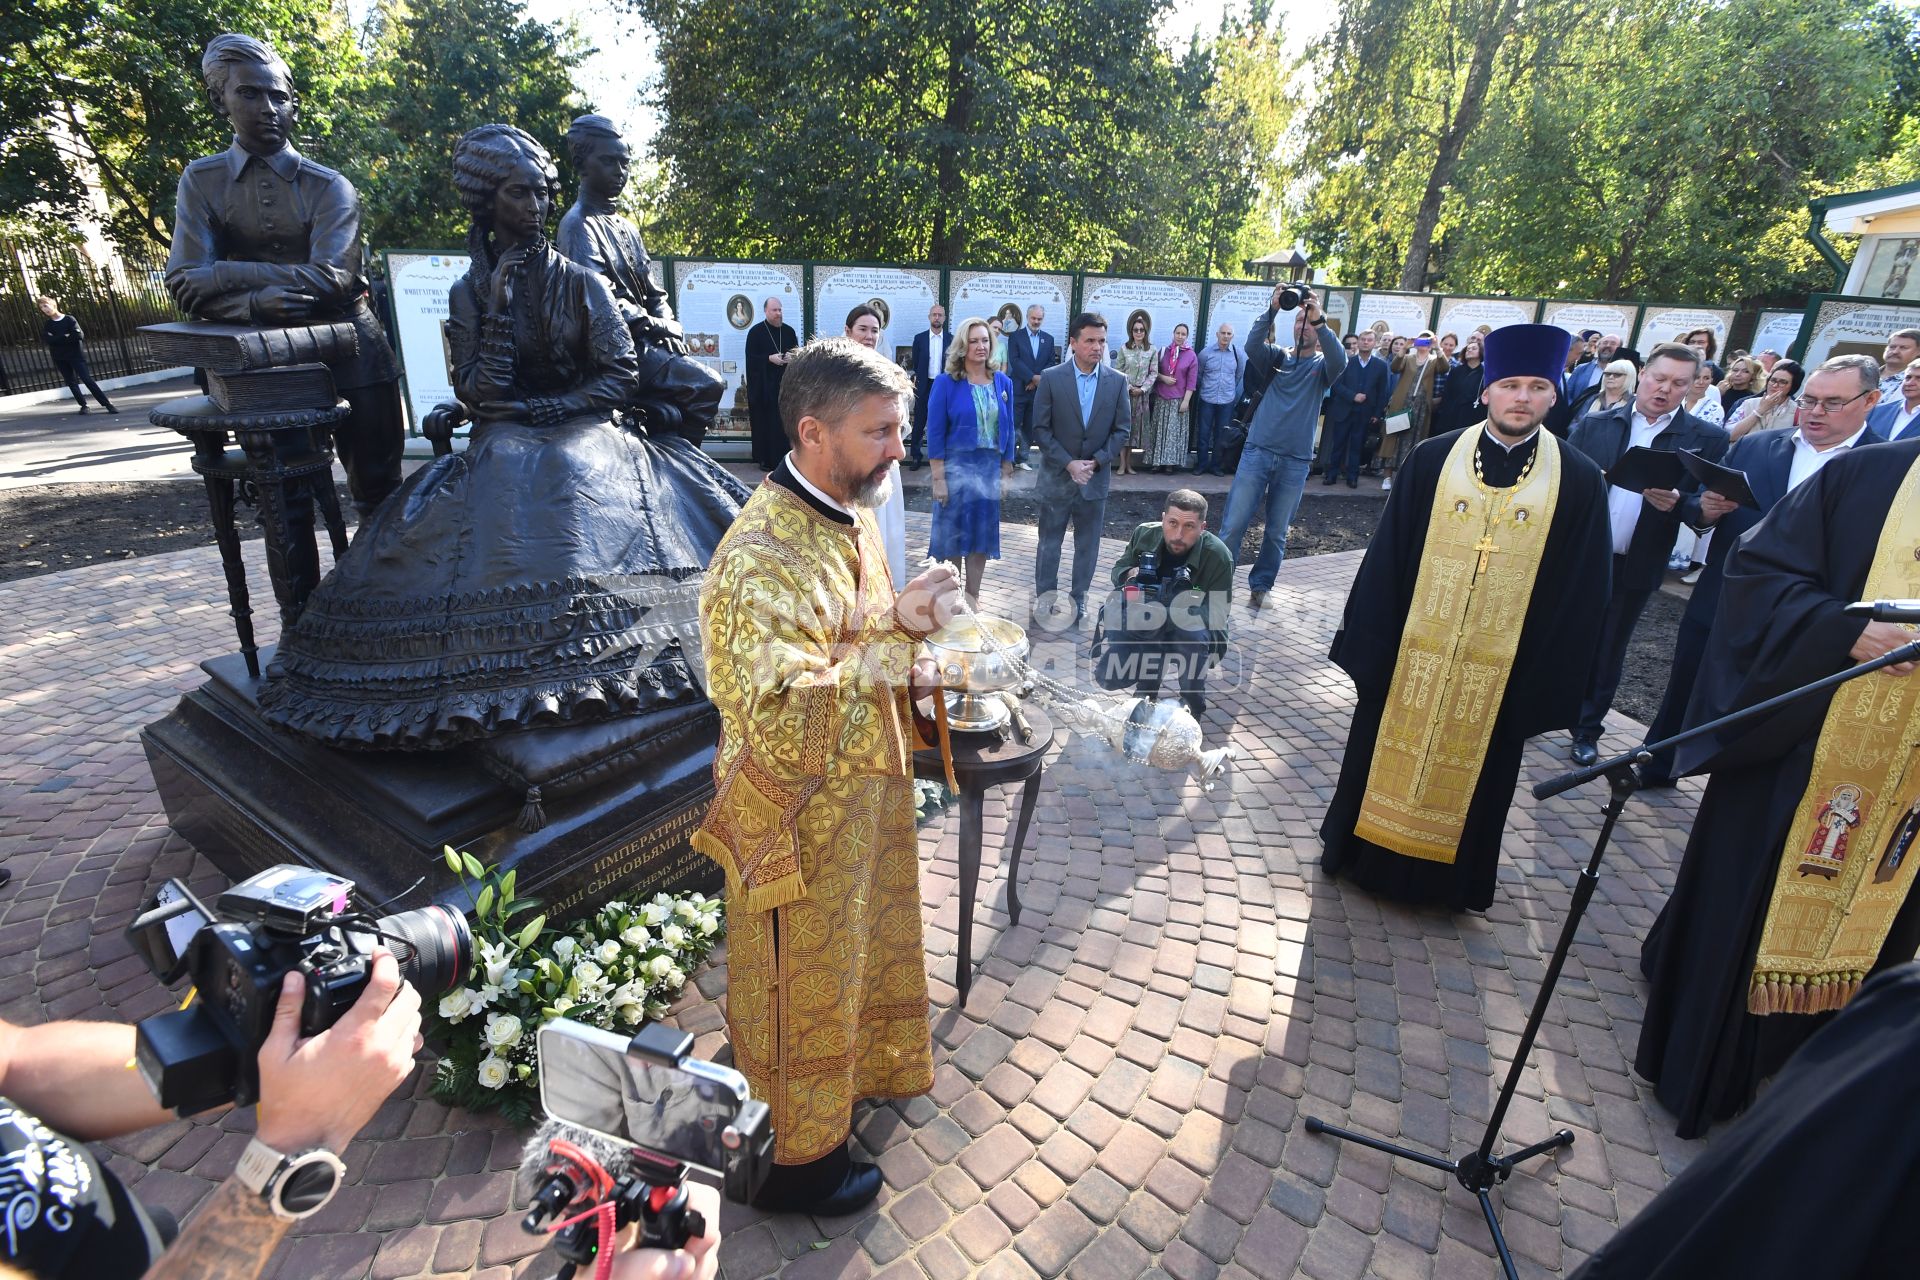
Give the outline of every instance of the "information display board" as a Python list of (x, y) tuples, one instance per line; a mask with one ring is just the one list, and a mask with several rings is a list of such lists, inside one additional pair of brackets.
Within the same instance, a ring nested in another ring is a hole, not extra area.
[(727, 384), (720, 403), (718, 432), (729, 435), (750, 433), (744, 362), (747, 332), (762, 320), (765, 301), (771, 298), (781, 302), (784, 323), (800, 335), (803, 329), (803, 295), (804, 269), (803, 265), (679, 260), (674, 267), (674, 306), (694, 357), (713, 368)]
[(392, 336), (402, 368), (403, 400), (410, 434), (419, 434), (424, 416), (438, 404), (454, 400), (449, 355), (444, 332), (452, 286), (467, 272), (470, 260), (466, 254), (430, 251), (391, 251), (384, 254), (395, 328)]
[(880, 314), (881, 330), (878, 349), (904, 367), (911, 368), (911, 347), (914, 336), (927, 327), (927, 313), (939, 298), (940, 272), (937, 268), (910, 268), (816, 265), (813, 270), (813, 303), (814, 325), (810, 337), (843, 335), (847, 313), (863, 303), (871, 306)]
[(1169, 345), (1176, 324), (1188, 324), (1190, 333), (1198, 318), (1201, 284), (1197, 281), (1086, 276), (1083, 283), (1082, 309), (1102, 314), (1108, 322), (1107, 338), (1110, 352), (1118, 351), (1125, 343), (1131, 320), (1137, 313), (1147, 316), (1150, 326), (1149, 339), (1157, 349)]

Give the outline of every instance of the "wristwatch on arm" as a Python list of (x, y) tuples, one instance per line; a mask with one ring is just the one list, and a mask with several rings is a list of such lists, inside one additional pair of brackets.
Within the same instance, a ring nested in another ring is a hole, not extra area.
[(235, 1170), (236, 1180), (260, 1197), (276, 1217), (294, 1221), (313, 1215), (328, 1204), (343, 1183), (345, 1164), (331, 1151), (318, 1148), (286, 1155), (255, 1137), (244, 1151)]

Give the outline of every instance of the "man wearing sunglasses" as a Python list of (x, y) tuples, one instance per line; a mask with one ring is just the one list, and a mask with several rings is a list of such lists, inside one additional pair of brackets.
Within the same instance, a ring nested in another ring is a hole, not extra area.
[[(1679, 732), (1707, 647), (1707, 639), (1720, 598), (1725, 558), (1738, 539), (1761, 520), (1784, 496), (1845, 450), (1883, 442), (1883, 437), (1867, 424), (1869, 409), (1877, 400), (1878, 365), (1869, 357), (1856, 355), (1832, 358), (1807, 379), (1799, 410), (1800, 426), (1750, 432), (1735, 443), (1722, 464), (1745, 473), (1757, 505), (1746, 508), (1708, 490), (1682, 503), (1682, 519), (1694, 527), (1714, 530), (1703, 569), (1680, 625), (1669, 685), (1646, 740), (1655, 742)], [(1642, 789), (1672, 786), (1672, 752), (1661, 752), (1640, 769)]]

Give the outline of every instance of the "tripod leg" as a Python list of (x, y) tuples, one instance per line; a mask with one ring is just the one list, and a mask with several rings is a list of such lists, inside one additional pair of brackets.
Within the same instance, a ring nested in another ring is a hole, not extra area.
[(1483, 1189), (1476, 1192), (1505, 1276), (1509, 1280), (1518, 1280), (1517, 1271), (1494, 1210), (1488, 1190)]
[(1332, 1126), (1314, 1117), (1308, 1117), (1305, 1121), (1306, 1132), (1324, 1134), (1338, 1140), (1350, 1142), (1396, 1156), (1402, 1157), (1430, 1167), (1452, 1173), (1457, 1173), (1457, 1163), (1366, 1135)]
[(1500, 1158), (1499, 1163), (1510, 1168), (1537, 1156), (1558, 1148), (1571, 1145), (1575, 1140), (1575, 1136), (1571, 1130), (1562, 1129), (1548, 1138), (1520, 1149)]

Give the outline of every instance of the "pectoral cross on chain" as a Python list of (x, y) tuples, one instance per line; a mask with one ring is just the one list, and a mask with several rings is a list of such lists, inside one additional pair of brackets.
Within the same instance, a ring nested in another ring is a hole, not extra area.
[(1502, 550), (1492, 541), (1490, 532), (1483, 534), (1481, 539), (1472, 548), (1480, 554), (1475, 576), (1479, 577), (1487, 572), (1490, 562), (1490, 556)]

